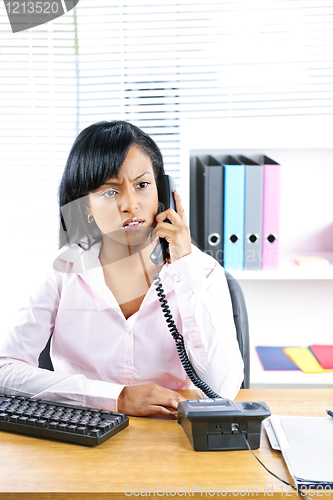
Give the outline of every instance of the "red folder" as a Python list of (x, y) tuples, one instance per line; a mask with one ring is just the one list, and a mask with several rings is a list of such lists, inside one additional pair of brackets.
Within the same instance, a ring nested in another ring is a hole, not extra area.
[(333, 345), (311, 345), (310, 347), (312, 352), (317, 359), (321, 366), (325, 369), (333, 369)]

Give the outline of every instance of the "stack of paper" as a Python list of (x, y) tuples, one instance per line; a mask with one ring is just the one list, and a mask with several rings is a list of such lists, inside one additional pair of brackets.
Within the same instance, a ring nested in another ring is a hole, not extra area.
[(332, 460), (333, 438), (333, 418), (329, 417), (307, 417), (277, 416), (273, 415), (264, 421), (263, 424), (269, 438), (271, 445), (274, 449), (279, 449), (282, 453), (290, 474), (293, 478), (297, 488), (305, 488), (320, 489), (329, 493), (333, 485), (333, 471)]

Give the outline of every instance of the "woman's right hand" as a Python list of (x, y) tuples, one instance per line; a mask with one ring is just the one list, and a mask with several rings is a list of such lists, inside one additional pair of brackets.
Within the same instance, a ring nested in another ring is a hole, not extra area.
[(176, 418), (176, 412), (179, 401), (186, 401), (180, 394), (170, 389), (164, 388), (156, 384), (142, 384), (144, 385), (128, 386), (124, 387), (118, 398), (118, 411), (130, 416), (163, 416), (169, 418)]

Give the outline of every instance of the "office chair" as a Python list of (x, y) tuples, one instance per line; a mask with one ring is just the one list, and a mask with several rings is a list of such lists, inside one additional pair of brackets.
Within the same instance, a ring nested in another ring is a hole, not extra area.
[(39, 356), (38, 363), (39, 368), (47, 369), (51, 371), (53, 371), (54, 370), (52, 362), (50, 356), (50, 346), (52, 335), (51, 335), (45, 347)]
[[(244, 380), (241, 387), (247, 389), (250, 385), (250, 364), (249, 341), (249, 332), (247, 311), (244, 296), (241, 287), (234, 277), (226, 271), (225, 272), (232, 302), (233, 312), (238, 342), (244, 363)], [(50, 358), (50, 348), (51, 336), (44, 349), (39, 356), (39, 367), (44, 369), (53, 370), (52, 362)]]
[(241, 388), (248, 389), (250, 386), (250, 361), (249, 338), (249, 330), (247, 310), (243, 292), (238, 282), (232, 275), (225, 271), (225, 273), (230, 293), (232, 303), (234, 319), (236, 330), (237, 338), (244, 364), (244, 379)]

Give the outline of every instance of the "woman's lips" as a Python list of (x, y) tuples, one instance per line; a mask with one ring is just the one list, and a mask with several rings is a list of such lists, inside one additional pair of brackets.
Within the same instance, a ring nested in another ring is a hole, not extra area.
[(143, 226), (144, 221), (141, 219), (129, 219), (124, 222), (123, 227), (125, 229), (128, 231), (135, 231), (139, 229)]

